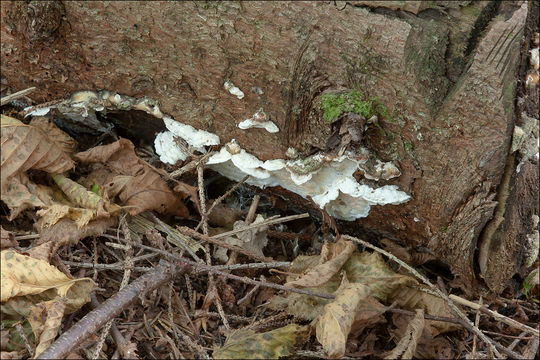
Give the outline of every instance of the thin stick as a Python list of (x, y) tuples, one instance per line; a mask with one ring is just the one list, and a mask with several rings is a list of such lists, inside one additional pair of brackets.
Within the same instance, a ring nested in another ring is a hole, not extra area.
[(433, 290), (440, 297), (446, 300), (447, 303), (452, 312), (467, 323), (472, 331), (480, 337), (491, 349), (498, 358), (503, 358), (497, 349), (493, 340), (489, 338), (476, 327), (472, 323), (466, 316), (453, 302), (449, 297), (416, 270), (390, 253), (367, 242), (348, 235), (341, 235), (344, 239), (353, 241), (380, 253), (386, 256), (406, 269), (412, 274), (423, 282)]
[[(248, 226), (249, 225), (253, 222), (258, 206), (260, 200), (260, 196), (259, 195), (255, 195), (250, 206), (249, 210), (244, 222), (244, 226)], [(237, 259), (238, 253), (233, 251), (230, 255), (227, 264), (235, 264)]]
[(537, 337), (539, 337), (539, 330), (528, 326), (517, 321), (513, 319), (507, 317), (476, 303), (467, 300), (455, 295), (450, 295), (449, 297), (456, 302), (489, 315), (495, 319), (517, 329), (524, 331)]
[[(213, 152), (208, 152), (208, 153), (198, 157), (198, 159), (195, 159), (189, 162), (189, 163), (174, 171), (169, 174), (170, 178), (175, 179), (179, 178), (181, 176), (185, 173), (194, 170), (200, 163), (205, 164), (209, 157), (210, 157), (216, 153), (215, 151), (211, 151)], [(193, 154), (190, 155), (194, 156)]]
[[(217, 199), (213, 201), (212, 205), (210, 207), (206, 212), (207, 216), (209, 216), (215, 207), (218, 205), (227, 197), (249, 178), (249, 175), (247, 175), (232, 187), (224, 194)], [(202, 219), (201, 220), (195, 229), (195, 231), (198, 231), (203, 222)]]
[(2, 106), (10, 102), (11, 101), (18, 99), (27, 95), (31, 93), (35, 90), (36, 90), (36, 87), (32, 87), (25, 89), (3, 97), (0, 100), (0, 106)]
[[(203, 264), (194, 262), (188, 259), (182, 258), (162, 250), (139, 244), (134, 244), (134, 246), (151, 251), (157, 252), (177, 261), (185, 262), (186, 264), (191, 265), (196, 272), (210, 272), (221, 275), (225, 277), (241, 281), (250, 284), (273, 288), (286, 291), (329, 299), (335, 299), (334, 295), (314, 292), (306, 290), (289, 287), (284, 286), (267, 282), (256, 281), (245, 277), (241, 277), (217, 270), (218, 266), (210, 266)], [(241, 263), (237, 265), (236, 269), (240, 269)]]
[(298, 219), (310, 217), (308, 213), (304, 213), (302, 214), (289, 216), (266, 220), (260, 223), (252, 224), (243, 228), (230, 231), (218, 234), (211, 237), (213, 239), (218, 239), (226, 237), (249, 230), (263, 226), (269, 226)]
[[(128, 359), (137, 359), (139, 358), (137, 354), (133, 352), (131, 347), (130, 347), (128, 342), (122, 334), (114, 322), (111, 328), (111, 334), (113, 339), (117, 346), (117, 348), (122, 357)], [(95, 309), (99, 307), (100, 303), (93, 291), (90, 295), (92, 308)]]
[[(476, 355), (477, 336), (478, 335), (474, 334), (473, 339), (471, 354), (471, 358), (474, 359)], [(477, 328), (478, 327), (480, 318), (480, 312), (478, 309), (475, 316), (475, 320), (474, 324)], [(479, 297), (480, 305), (482, 302), (482, 296)]]
[(181, 263), (172, 264), (165, 261), (161, 261), (152, 272), (147, 273), (139, 278), (111, 297), (95, 309), (86, 315), (78, 322), (65, 332), (52, 344), (43, 352), (36, 359), (55, 359), (64, 358), (78, 345), (93, 334), (107, 322), (138, 299), (143, 298), (149, 293), (167, 282), (172, 278), (189, 271), (189, 266)]

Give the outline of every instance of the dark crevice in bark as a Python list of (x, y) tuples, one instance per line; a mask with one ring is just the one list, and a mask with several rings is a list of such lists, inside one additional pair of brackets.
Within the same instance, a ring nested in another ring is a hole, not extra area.
[(479, 41), (483, 31), (484, 31), (492, 19), (497, 15), (501, 2), (496, 0), (493, 0), (484, 8), (475, 23), (467, 44), (467, 47), (464, 54), (467, 58), (476, 47)]

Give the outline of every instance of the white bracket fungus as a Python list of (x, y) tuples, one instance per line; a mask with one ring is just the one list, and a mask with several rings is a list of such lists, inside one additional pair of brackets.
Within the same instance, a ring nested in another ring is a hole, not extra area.
[(350, 221), (369, 215), (370, 205), (400, 204), (409, 200), (410, 196), (393, 185), (386, 185), (375, 189), (358, 183), (353, 176), (354, 172), (359, 168), (360, 161), (355, 159), (352, 153), (338, 157), (326, 154), (318, 154), (306, 159), (293, 161), (281, 159), (262, 161), (242, 149), (236, 153), (230, 153), (229, 148), (239, 148), (234, 140), (209, 159), (206, 166), (231, 179), (238, 181), (246, 175), (250, 175), (246, 182), (259, 187), (280, 186), (305, 198), (310, 198), (322, 208), (326, 209), (329, 214), (337, 218)]
[(268, 120), (268, 117), (261, 107), (251, 118), (245, 120), (238, 124), (238, 128), (245, 130), (251, 128), (262, 128), (266, 130), (270, 133), (278, 133), (279, 129), (272, 121)]
[(223, 85), (225, 89), (226, 90), (230, 93), (235, 96), (239, 99), (241, 99), (244, 97), (244, 93), (229, 80), (227, 80)]

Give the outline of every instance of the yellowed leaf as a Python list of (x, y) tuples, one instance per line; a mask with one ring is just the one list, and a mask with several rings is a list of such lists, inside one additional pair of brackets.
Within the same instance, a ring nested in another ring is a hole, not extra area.
[(78, 228), (81, 228), (88, 224), (89, 222), (97, 217), (96, 210), (91, 209), (77, 208), (72, 207), (67, 205), (55, 204), (50, 206), (45, 209), (39, 210), (35, 213), (42, 218), (41, 226), (45, 227), (49, 227), (57, 223), (60, 219), (65, 218), (71, 219), (76, 223)]
[(62, 151), (62, 149), (49, 140), (47, 134), (40, 129), (30, 125), (26, 125), (18, 120), (1, 114), (1, 136), (2, 148), (0, 165), (2, 170), (0, 178), (2, 195), (3, 197), (12, 178), (25, 172), (30, 169), (42, 170), (51, 173), (62, 173), (74, 167), (74, 163), (69, 156)]
[(335, 244), (330, 245), (326, 244), (321, 252), (328, 255), (321, 256), (321, 259), (327, 258), (327, 260), (319, 264), (297, 279), (286, 283), (285, 286), (302, 287), (315, 287), (323, 284), (331, 279), (338, 272), (354, 251), (355, 247), (352, 242), (341, 239)]
[(84, 187), (76, 182), (60, 174), (54, 174), (52, 177), (56, 183), (68, 198), (73, 203), (84, 208), (97, 210), (96, 217), (107, 217), (108, 213), (105, 209), (108, 205), (108, 201), (94, 192), (88, 190)]
[[(44, 294), (52, 299), (58, 296), (64, 298), (70, 301), (71, 305), (76, 304), (82, 305), (89, 300), (89, 294), (95, 283), (90, 278), (71, 279), (53, 266), (42, 260), (19, 254), (11, 250), (5, 250), (0, 253), (1, 261), (0, 273), (1, 275), (1, 301), (5, 302), (12, 298), (21, 296), (30, 295)], [(77, 298), (84, 295), (83, 299)]]
[(296, 348), (304, 343), (308, 339), (310, 331), (308, 326), (302, 326), (295, 324), (289, 324), (287, 326), (263, 333), (256, 333), (252, 330), (248, 329), (240, 329), (231, 333), (222, 347), (214, 351), (213, 356), (216, 359), (248, 359), (252, 358), (273, 359), (293, 355)]
[(412, 359), (421, 336), (423, 331), (425, 322), (424, 317), (424, 312), (422, 309), (418, 309), (414, 318), (409, 323), (406, 330), (404, 335), (399, 341), (395, 348), (384, 358), (388, 359)]
[(62, 320), (66, 306), (66, 302), (61, 299), (56, 299), (48, 301), (42, 302), (31, 307), (30, 311), (30, 315), (28, 319), (32, 327), (36, 340), (37, 344), (34, 356), (35, 358), (44, 351), (55, 339), (58, 333)]
[(316, 330), (316, 335), (317, 339), (322, 346), (326, 354), (329, 358), (337, 358), (342, 357), (345, 353), (346, 342), (359, 305), (365, 298), (369, 296), (369, 288), (362, 284), (356, 283), (348, 283), (345, 277), (344, 282), (336, 292), (336, 298), (325, 306), (322, 314), (317, 321)]

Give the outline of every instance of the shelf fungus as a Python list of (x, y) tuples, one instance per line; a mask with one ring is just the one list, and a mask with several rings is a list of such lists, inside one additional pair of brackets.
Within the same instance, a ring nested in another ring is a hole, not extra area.
[(263, 161), (241, 149), (233, 139), (216, 154), (209, 158), (207, 166), (212, 169), (231, 179), (238, 181), (246, 175), (251, 175), (246, 182), (251, 185), (262, 187), (280, 186), (305, 198), (310, 198), (322, 208), (326, 209), (329, 214), (337, 218), (350, 221), (368, 216), (371, 205), (401, 204), (409, 200), (410, 196), (393, 185), (386, 185), (378, 188), (374, 188), (357, 182), (353, 175), (359, 167), (361, 160), (356, 160), (351, 152), (338, 157), (327, 154), (317, 154), (305, 159), (293, 160), (276, 159)]
[(275, 133), (279, 132), (279, 128), (271, 121), (269, 119), (268, 115), (264, 112), (262, 108), (261, 108), (250, 118), (243, 121), (238, 124), (239, 128), (244, 130), (252, 128), (260, 128), (264, 129), (270, 133)]
[(241, 99), (245, 96), (243, 92), (229, 80), (227, 80), (223, 85), (225, 89), (226, 90), (231, 94), (235, 96), (239, 99)]

